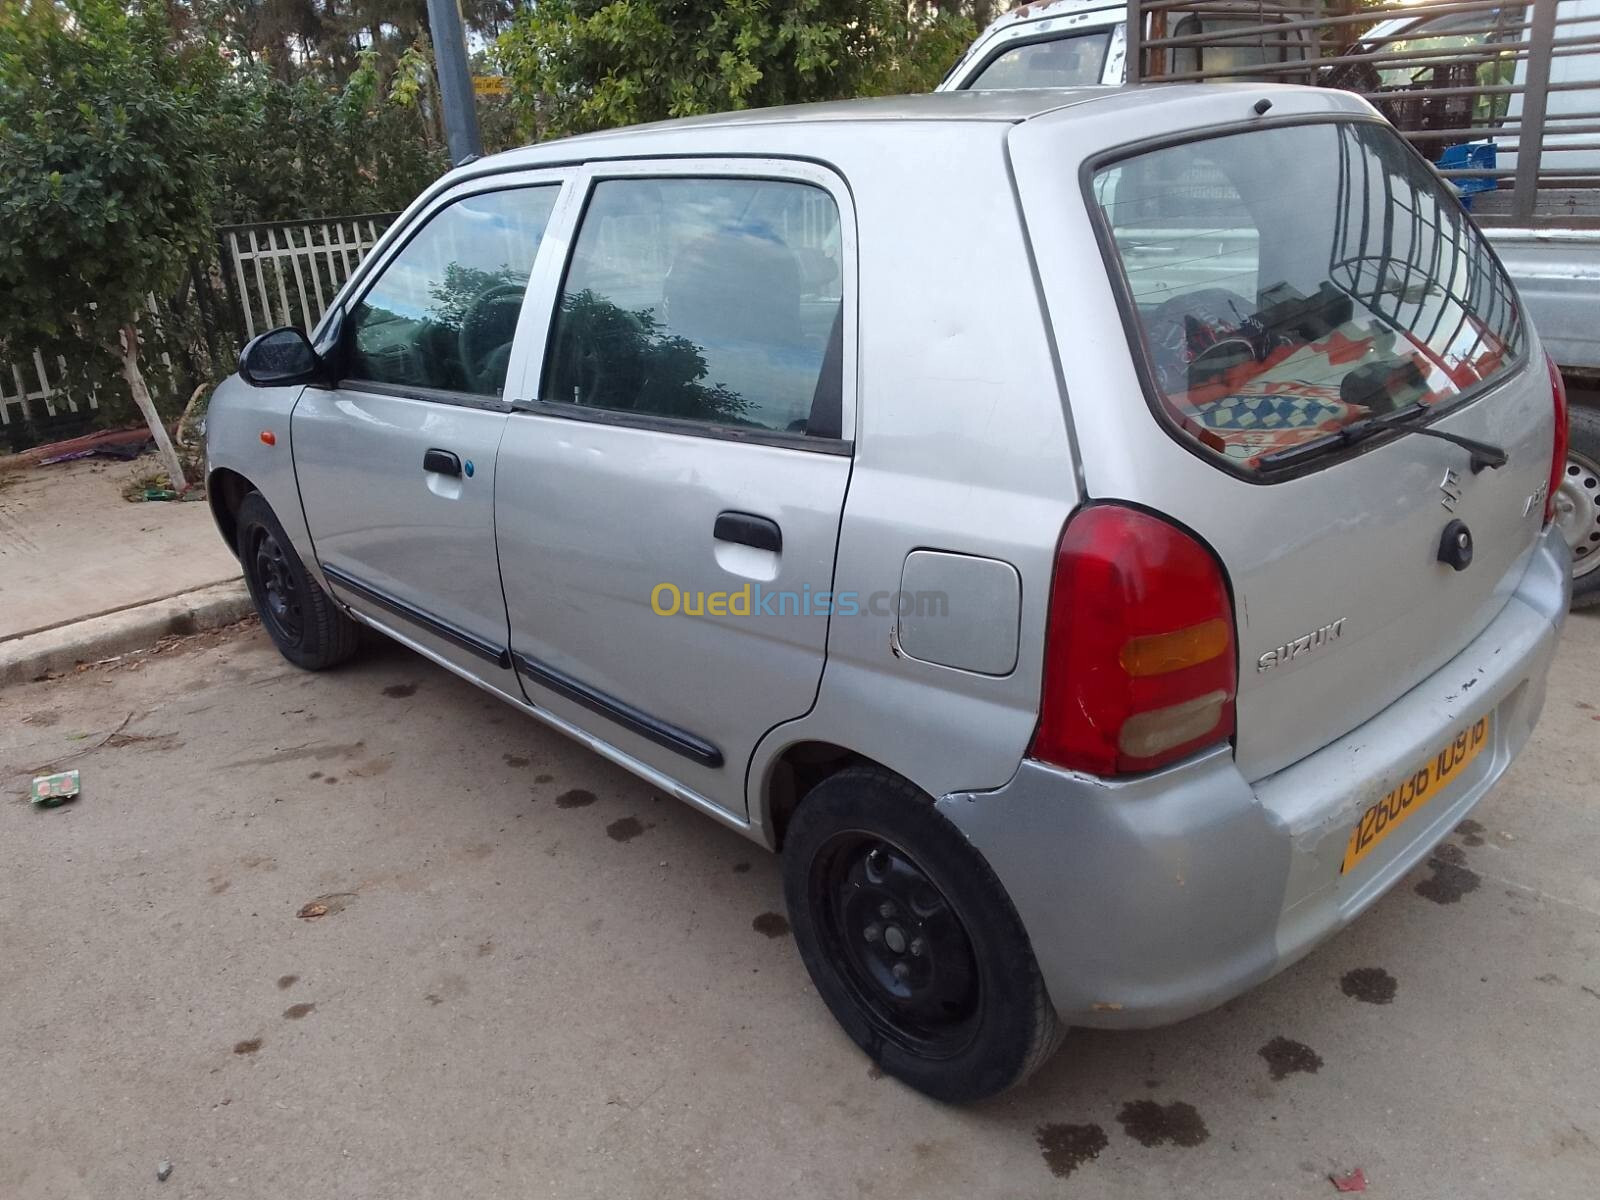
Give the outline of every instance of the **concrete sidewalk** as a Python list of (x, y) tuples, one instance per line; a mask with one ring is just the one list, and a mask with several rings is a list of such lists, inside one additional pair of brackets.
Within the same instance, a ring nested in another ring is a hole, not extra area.
[(149, 645), (166, 633), (191, 631), (239, 619), (249, 610), (237, 562), (219, 537), (204, 499), (180, 502), (128, 502), (121, 493), (129, 483), (155, 469), (156, 459), (149, 455), (129, 463), (92, 459), (0, 473), (0, 685)]

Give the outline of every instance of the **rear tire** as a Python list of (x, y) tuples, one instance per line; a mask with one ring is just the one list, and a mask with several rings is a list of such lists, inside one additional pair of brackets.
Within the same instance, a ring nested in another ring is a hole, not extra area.
[(359, 628), (309, 574), (271, 508), (259, 492), (251, 492), (242, 501), (236, 518), (237, 548), (249, 591), (264, 627), (283, 656), (294, 665), (310, 670), (323, 670), (349, 659), (358, 647)]
[(1600, 409), (1574, 406), (1569, 411), (1570, 442), (1567, 464), (1557, 492), (1557, 520), (1573, 553), (1573, 608), (1578, 609), (1600, 604)]
[(1049, 1059), (1063, 1034), (1020, 919), (988, 863), (926, 796), (904, 779), (877, 767), (852, 767), (821, 782), (800, 804), (788, 829), (782, 856), (785, 898), (798, 949), (818, 991), (847, 1034), (887, 1073), (942, 1102), (977, 1101), (1018, 1084)]

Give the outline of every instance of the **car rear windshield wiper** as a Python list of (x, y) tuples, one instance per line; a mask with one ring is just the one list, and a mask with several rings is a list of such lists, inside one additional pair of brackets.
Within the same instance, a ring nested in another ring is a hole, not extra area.
[(1269, 470), (1291, 466), (1341, 447), (1356, 444), (1391, 429), (1433, 437), (1463, 447), (1471, 453), (1470, 466), (1474, 475), (1486, 468), (1497, 469), (1508, 463), (1508, 454), (1504, 449), (1478, 439), (1409, 423), (1429, 411), (1429, 405), (1415, 404), (1391, 413), (1358, 419), (1322, 438), (1264, 455), (1259, 460), (1260, 469)]

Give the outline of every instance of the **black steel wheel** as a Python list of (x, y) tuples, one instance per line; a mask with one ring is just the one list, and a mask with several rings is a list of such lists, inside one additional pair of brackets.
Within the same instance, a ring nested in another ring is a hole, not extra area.
[(358, 627), (311, 578), (271, 508), (257, 491), (246, 495), (236, 515), (236, 549), (255, 606), (266, 631), (285, 658), (296, 665), (313, 670), (328, 668), (349, 658), (358, 647)]
[(252, 532), (253, 545), (247, 569), (252, 572), (263, 599), (260, 616), (276, 641), (300, 644), (304, 635), (304, 616), (301, 603), (301, 595), (283, 547), (269, 529), (258, 525)]
[(949, 1058), (970, 1043), (981, 1003), (978, 973), (971, 940), (950, 902), (905, 849), (866, 831), (854, 830), (837, 833), (819, 851), (812, 863), (810, 903), (829, 956), (838, 963), (859, 1007), (885, 1038), (896, 1039), (926, 1056)]
[(820, 783), (803, 799), (790, 822), (782, 849), (785, 898), (798, 948), (817, 989), (844, 1030), (885, 1072), (940, 1100), (965, 1103), (997, 1093), (1023, 1080), (1051, 1055), (1062, 1034), (1020, 919), (996, 876), (972, 844), (911, 783), (879, 767), (848, 767)]

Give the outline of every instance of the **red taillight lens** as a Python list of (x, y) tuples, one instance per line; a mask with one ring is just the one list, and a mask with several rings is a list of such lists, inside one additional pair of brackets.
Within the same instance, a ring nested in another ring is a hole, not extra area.
[(1234, 614), (1223, 570), (1207, 549), (1191, 535), (1147, 512), (1107, 503), (1081, 509), (1068, 520), (1058, 548), (1048, 619), (1040, 719), (1030, 754), (1049, 763), (1102, 776), (1152, 770), (1234, 734), (1237, 679)]
[(1568, 404), (1564, 382), (1555, 361), (1546, 353), (1546, 358), (1552, 389), (1555, 420), (1554, 446), (1544, 510), (1544, 520), (1547, 525), (1554, 519), (1557, 491), (1564, 479), (1569, 446), (1569, 427)]

